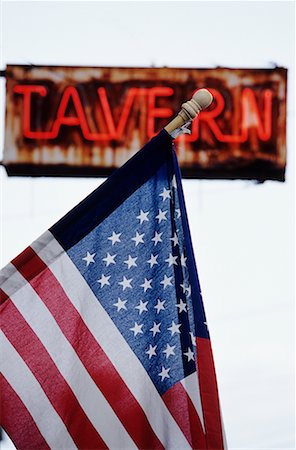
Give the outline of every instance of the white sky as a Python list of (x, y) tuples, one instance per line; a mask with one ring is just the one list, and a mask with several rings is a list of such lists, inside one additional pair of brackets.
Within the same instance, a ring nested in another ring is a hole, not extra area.
[[(287, 179), (286, 183), (268, 182), (260, 185), (250, 182), (184, 180), (184, 188), (192, 234), (214, 354), (226, 434), (230, 449), (276, 449), (295, 448), (294, 425), (294, 203), (294, 122), (295, 118), (294, 87), (294, 25), (295, 19), (294, 2), (110, 2), (1, 2), (1, 69), (8, 63), (109, 66), (128, 66), (213, 67), (217, 65), (229, 67), (271, 67), (271, 61), (289, 69), (288, 104), (288, 156)], [(9, 178), (1, 167), (2, 205), (2, 266), (7, 263), (72, 207), (100, 184), (102, 179)], [(0, 145), (2, 150), (4, 131), (4, 79), (0, 83)], [(6, 438), (2, 449), (14, 448)]]

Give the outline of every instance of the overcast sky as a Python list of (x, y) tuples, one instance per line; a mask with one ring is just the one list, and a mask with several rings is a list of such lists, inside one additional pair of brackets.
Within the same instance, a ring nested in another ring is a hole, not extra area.
[[(287, 146), (288, 152), (287, 181), (283, 183), (270, 181), (260, 185), (244, 181), (216, 181), (184, 180), (184, 188), (192, 235), (215, 359), (222, 409), (229, 449), (277, 449), (294, 448), (294, 268), (294, 135), (293, 125), (295, 118), (294, 87), (294, 2), (80, 2), (2, 2), (1, 45), (1, 69), (8, 63), (109, 66), (128, 66), (213, 67), (217, 66), (257, 68), (270, 68), (274, 62), (289, 69)], [(102, 179), (9, 178), (1, 167), (2, 201), (2, 266), (7, 263), (72, 207), (100, 184)], [(0, 133), (2, 149), (4, 132), (4, 79), (1, 83)], [(3, 449), (14, 448), (6, 438)]]

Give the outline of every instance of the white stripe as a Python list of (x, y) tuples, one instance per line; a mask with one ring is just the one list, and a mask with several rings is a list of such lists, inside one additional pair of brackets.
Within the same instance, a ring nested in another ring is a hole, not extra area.
[(62, 420), (53, 407), (36, 379), (18, 353), (8, 340), (4, 334), (0, 330), (1, 354), (2, 352), (1, 365), (1, 369), (5, 378), (20, 398), (23, 403), (28, 410), (45, 440), (50, 448), (69, 449), (77, 449)]
[(223, 448), (224, 450), (228, 450), (227, 442), (226, 437), (225, 431), (224, 424), (222, 416), (222, 415), (220, 412), (221, 418), (222, 427), (223, 443)]
[(60, 255), (64, 253), (64, 249), (59, 245), (54, 247), (49, 246), (50, 243), (54, 240), (55, 240), (52, 234), (47, 230), (47, 231), (43, 233), (40, 237), (31, 244), (30, 246), (38, 255), (46, 246), (47, 248), (47, 252), (46, 264), (49, 265)]
[(0, 285), (6, 281), (14, 272), (15, 270), (14, 266), (10, 263), (9, 263), (1, 269), (0, 276)]
[(14, 293), (20, 289), (27, 283), (25, 279), (24, 278), (20, 279), (19, 277), (15, 277), (14, 275), (17, 271), (15, 267), (12, 263), (9, 263), (1, 270), (0, 275), (0, 285), (3, 291), (9, 296), (13, 295)]
[[(134, 443), (108, 403), (88, 373), (74, 350), (62, 332), (54, 318), (28, 282), (23, 288), (17, 291), (14, 295), (10, 295), (11, 300), (38, 337), (50, 355), (62, 375), (71, 388), (86, 414), (108, 447), (116, 449), (120, 449), (124, 447), (131, 449), (136, 448)], [(21, 282), (22, 275), (16, 271), (11, 280), (13, 285)], [(59, 448), (56, 444), (54, 448)]]
[[(61, 254), (61, 246), (53, 237), (51, 242), (44, 248), (34, 248), (38, 255), (47, 265), (48, 259), (52, 262), (50, 269), (63, 287), (67, 295), (84, 320), (89, 329), (111, 361), (144, 411), (152, 428), (166, 449), (186, 449), (190, 448), (187, 440), (164, 403), (142, 364), (131, 349), (109, 316), (99, 302), (79, 272), (66, 253)], [(53, 255), (61, 255), (57, 259)]]
[[(28, 282), (23, 278), (15, 278), (11, 276), (17, 271), (14, 265), (10, 262), (0, 270), (0, 286), (9, 296), (14, 294), (18, 290), (24, 286)], [(52, 241), (53, 237), (49, 231), (45, 231), (37, 240), (36, 239), (30, 247), (34, 248), (36, 253), (43, 248)], [(48, 254), (48, 261), (49, 263), (59, 255), (56, 253)], [(63, 251), (62, 247), (59, 248), (59, 253), (62, 253)]]
[(198, 380), (198, 376), (196, 372), (194, 372), (184, 379), (181, 382), (192, 402), (197, 412), (201, 422), (204, 431), (205, 433), (205, 429), (202, 408)]

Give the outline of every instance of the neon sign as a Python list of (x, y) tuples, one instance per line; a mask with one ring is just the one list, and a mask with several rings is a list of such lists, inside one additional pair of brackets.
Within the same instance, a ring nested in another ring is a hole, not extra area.
[[(79, 126), (84, 138), (89, 141), (116, 140), (122, 139), (124, 131), (135, 96), (143, 96), (147, 98), (147, 138), (155, 136), (155, 118), (171, 118), (174, 111), (170, 108), (155, 108), (156, 97), (168, 97), (174, 95), (174, 89), (167, 87), (135, 88), (128, 89), (119, 122), (116, 128), (105, 88), (99, 87), (97, 91), (109, 133), (90, 132), (86, 115), (78, 89), (72, 86), (66, 87), (57, 108), (56, 116), (53, 121), (52, 131), (31, 131), (31, 106), (33, 94), (37, 94), (43, 97), (47, 95), (47, 87), (40, 85), (15, 85), (14, 92), (23, 95), (24, 108), (23, 119), (23, 137), (30, 139), (44, 139), (49, 140), (58, 138), (61, 125), (72, 126)], [(200, 122), (206, 123), (218, 141), (228, 143), (239, 143), (246, 142), (248, 138), (249, 115), (254, 115), (257, 126), (259, 139), (266, 142), (271, 138), (272, 124), (272, 91), (268, 89), (263, 90), (262, 94), (264, 107), (262, 117), (260, 113), (254, 92), (251, 88), (244, 88), (242, 92), (242, 112), (241, 133), (238, 135), (224, 134), (217, 123), (215, 119), (222, 114), (225, 108), (225, 101), (220, 92), (215, 89), (210, 89), (217, 103), (212, 110), (202, 112), (198, 121), (194, 123), (192, 136), (186, 136), (186, 141), (191, 142), (198, 139)], [(69, 116), (65, 113), (71, 99), (75, 110), (75, 115)]]
[[(127, 157), (151, 138), (178, 112), (182, 102), (191, 97), (194, 91), (202, 86), (208, 88), (214, 96), (214, 102), (208, 110), (201, 112), (199, 118), (193, 122), (191, 135), (184, 135), (179, 138), (181, 163), (187, 176), (194, 176), (194, 168), (199, 178), (202, 169), (207, 177), (215, 177), (218, 165), (220, 172), (231, 161), (235, 167), (234, 156), (245, 166), (250, 159), (253, 164), (258, 159), (280, 166), (282, 175), (285, 164), (285, 111), (286, 69), (265, 70), (245, 69), (152, 69), (98, 68), (98, 79), (90, 81), (86, 73), (91, 68), (32, 68), (29, 73), (20, 66), (9, 66), (7, 71), (13, 75), (7, 78), (7, 105), (8, 135), (18, 122), (18, 140), (23, 164), (34, 164), (34, 159), (42, 165), (38, 152), (46, 154), (46, 165), (69, 165), (67, 160), (63, 163), (60, 156), (56, 162), (50, 152), (51, 147), (64, 152), (71, 146), (71, 135), (78, 150), (83, 175), (84, 164), (81, 149), (86, 148), (89, 153), (96, 153), (95, 164), (88, 160), (87, 167), (104, 167), (111, 170), (120, 164), (115, 159), (123, 161), (117, 154), (125, 152)], [(85, 71), (85, 81), (75, 80), (75, 72), (79, 71), (79, 75)], [(64, 74), (59, 84), (54, 76), (57, 71)], [(5, 144), (6, 158), (10, 165), (18, 162), (9, 160), (8, 149)], [(108, 149), (109, 160), (103, 157), (104, 149)], [(188, 74), (188, 81), (184, 80), (184, 72)], [(110, 157), (110, 147), (114, 153), (114, 158)], [(152, 71), (157, 75), (154, 81)], [(226, 172), (225, 178), (231, 177)], [(213, 176), (208, 175), (212, 169)]]

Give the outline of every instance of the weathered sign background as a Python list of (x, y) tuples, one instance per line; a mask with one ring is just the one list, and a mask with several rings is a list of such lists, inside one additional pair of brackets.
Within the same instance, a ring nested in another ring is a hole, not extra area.
[(183, 176), (193, 178), (256, 179), (262, 181), (269, 179), (284, 181), (286, 158), (286, 92), (287, 70), (283, 68), (267, 69), (231, 69), (135, 68), (28, 66), (9, 65), (6, 69), (6, 108), (5, 141), (3, 162), (9, 175), (50, 176), (106, 176), (125, 162), (177, 114), (182, 103), (191, 98), (196, 89), (203, 87), (210, 89), (214, 97), (214, 103), (193, 122), (191, 135), (183, 135), (177, 139), (178, 156)]

